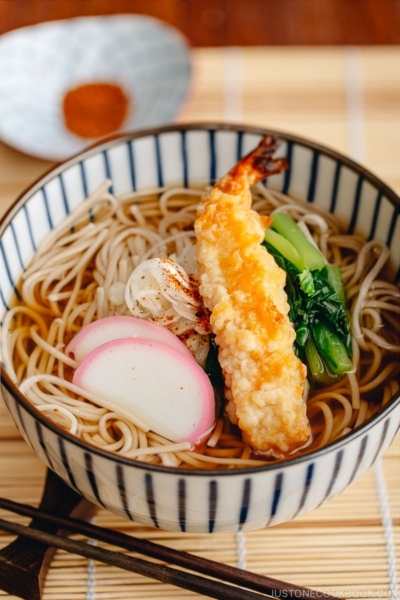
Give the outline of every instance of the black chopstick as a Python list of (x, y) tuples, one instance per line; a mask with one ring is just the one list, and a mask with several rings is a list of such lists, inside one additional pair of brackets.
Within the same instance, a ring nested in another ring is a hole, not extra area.
[(68, 538), (63, 536), (51, 534), (40, 530), (0, 519), (0, 529), (19, 536), (23, 536), (62, 550), (92, 559), (169, 584), (173, 585), (220, 600), (261, 600), (265, 596), (220, 582), (149, 561), (129, 556)]
[[(306, 598), (321, 597), (321, 592), (294, 585), (265, 576), (260, 575), (200, 557), (195, 556), (183, 551), (178, 551), (161, 545), (68, 517), (63, 517), (42, 511), (31, 506), (0, 498), (0, 508), (22, 515), (54, 523), (63, 529), (95, 539), (185, 568), (223, 581), (221, 591), (218, 587), (211, 589), (210, 583), (217, 584), (217, 582), (184, 572), (182, 578), (182, 571), (159, 565), (154, 570), (154, 564), (141, 559), (131, 559), (135, 563), (124, 567), (117, 558), (122, 557), (130, 561), (131, 557), (96, 547), (95, 552), (106, 553), (102, 556), (87, 556), (95, 547), (82, 542), (76, 542), (64, 537), (53, 536), (53, 541), (39, 540), (55, 547), (62, 547), (56, 542), (79, 544), (85, 547), (81, 550), (62, 548), (91, 558), (129, 570), (200, 593), (224, 600), (230, 598), (244, 600), (252, 598), (257, 599), (263, 596), (247, 592), (244, 588), (257, 591), (278, 598)], [(26, 528), (19, 534), (38, 539), (37, 535), (45, 532)], [(22, 527), (0, 519), (0, 527), (12, 533), (10, 527)], [(238, 588), (233, 587), (225, 582), (243, 587), (238, 595), (226, 595), (231, 593), (237, 593)], [(334, 600), (329, 594), (323, 593), (324, 598)], [(160, 578), (161, 574), (168, 579)], [(30, 535), (30, 531), (34, 531), (34, 535)], [(140, 571), (132, 567), (139, 567)], [(110, 563), (108, 559), (115, 561)]]

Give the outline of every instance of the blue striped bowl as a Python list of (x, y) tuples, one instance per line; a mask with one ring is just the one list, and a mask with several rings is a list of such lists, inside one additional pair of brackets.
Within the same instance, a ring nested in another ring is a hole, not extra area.
[[(349, 159), (321, 146), (290, 135), (234, 125), (193, 124), (172, 126), (129, 134), (96, 146), (58, 166), (31, 187), (15, 204), (4, 218), (1, 225), (0, 268), (1, 279), (0, 314), (4, 314), (17, 293), (17, 283), (43, 237), (108, 176), (112, 179), (115, 194), (161, 185), (177, 184), (187, 186), (212, 183), (255, 145), (265, 133), (275, 133), (284, 141), (279, 153), (287, 156), (291, 168), (283, 174), (271, 177), (268, 186), (298, 196), (341, 217), (350, 232), (359, 231), (383, 240), (392, 248), (394, 260), (394, 278), (399, 279), (400, 239), (399, 199), (384, 183)], [(199, 472), (147, 465), (124, 459), (89, 446), (55, 427), (44, 415), (37, 412), (18, 391), (3, 368), (2, 390), (6, 404), (24, 438), (42, 460), (71, 486), (94, 503), (120, 515), (147, 525), (169, 530), (199, 532), (217, 532), (261, 528), (283, 522), (314, 509), (343, 490), (366, 471), (389, 446), (400, 428), (400, 396), (393, 398), (383, 411), (355, 432), (321, 450), (277, 464), (255, 468), (222, 472), (211, 471)]]

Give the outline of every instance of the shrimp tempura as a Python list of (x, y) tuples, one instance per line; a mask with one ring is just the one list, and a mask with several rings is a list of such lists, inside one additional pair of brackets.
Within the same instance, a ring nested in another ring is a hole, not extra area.
[(285, 159), (272, 159), (278, 142), (268, 135), (255, 150), (243, 159), (202, 198), (195, 226), (197, 241), (197, 260), (200, 272), (200, 291), (205, 305), (211, 312), (211, 327), (216, 336), (216, 342), (219, 348), (219, 359), (225, 380), (227, 403), (226, 409), (231, 421), (238, 424), (245, 440), (254, 450), (281, 458), (305, 443), (309, 436), (309, 428), (303, 396), (306, 368), (294, 354), (295, 331), (288, 317), (289, 307), (284, 289), (286, 275), (262, 244), (264, 232), (272, 220), (268, 217), (262, 217), (252, 210), (250, 186), (272, 174), (281, 172), (287, 167)]

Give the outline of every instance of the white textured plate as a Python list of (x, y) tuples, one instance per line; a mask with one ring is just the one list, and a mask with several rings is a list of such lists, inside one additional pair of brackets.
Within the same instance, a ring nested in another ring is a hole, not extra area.
[(167, 123), (173, 119), (186, 96), (190, 77), (189, 53), (186, 41), (176, 29), (154, 18), (127, 14), (112, 16), (79, 18), (45, 23), (12, 31), (0, 37), (0, 137), (8, 144), (28, 154), (54, 160), (62, 160), (88, 146), (92, 141), (74, 135), (65, 127), (62, 111), (62, 101), (66, 91), (85, 83), (105, 82), (117, 84), (127, 93), (133, 107), (122, 126), (124, 131)]

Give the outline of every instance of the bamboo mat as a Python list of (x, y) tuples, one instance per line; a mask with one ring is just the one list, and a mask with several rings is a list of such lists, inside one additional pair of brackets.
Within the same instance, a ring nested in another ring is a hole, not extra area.
[[(248, 48), (198, 49), (193, 52), (194, 78), (190, 97), (178, 120), (183, 121), (231, 121), (269, 127), (302, 135), (330, 146), (351, 156), (368, 167), (396, 190), (400, 192), (400, 120), (398, 102), (400, 53), (398, 48), (378, 47), (348, 48), (287, 48)], [(253, 571), (334, 594), (342, 598), (398, 598), (400, 587), (398, 569), (400, 561), (400, 442), (398, 438), (381, 460), (342, 494), (326, 505), (289, 523), (260, 531), (235, 534), (200, 535), (168, 533), (143, 527), (99, 510), (94, 519), (96, 524), (116, 529)], [(43, 600), (122, 600), (171, 598), (192, 599), (200, 596), (59, 551), (55, 555), (48, 574)], [(32, 504), (38, 504), (46, 468), (21, 439), (4, 407), (0, 403), (0, 495)], [(0, 213), (4, 212), (17, 195), (49, 167), (50, 163), (24, 156), (0, 143)], [(0, 532), (0, 548), (12, 539)], [(14, 599), (0, 590), (0, 598)]]

